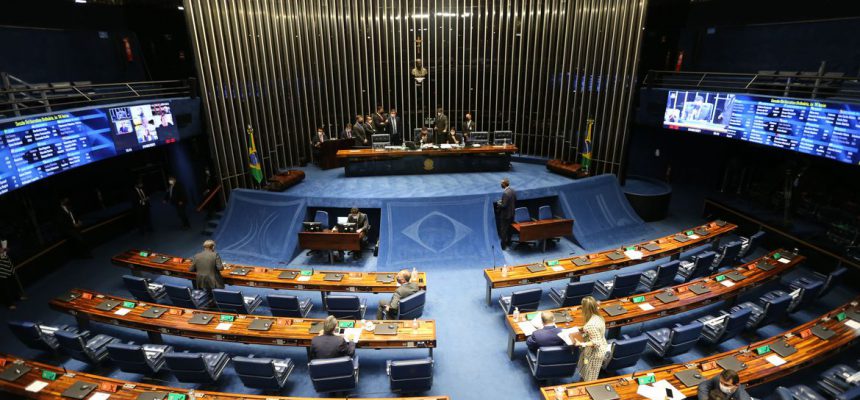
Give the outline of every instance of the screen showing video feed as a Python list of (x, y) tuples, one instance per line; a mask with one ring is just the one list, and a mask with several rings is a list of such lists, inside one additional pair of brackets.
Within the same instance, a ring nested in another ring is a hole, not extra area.
[(169, 102), (127, 106), (109, 109), (111, 121), (114, 131), (116, 148), (118, 152), (123, 153), (153, 147), (158, 145), (172, 143), (178, 140), (179, 135)]

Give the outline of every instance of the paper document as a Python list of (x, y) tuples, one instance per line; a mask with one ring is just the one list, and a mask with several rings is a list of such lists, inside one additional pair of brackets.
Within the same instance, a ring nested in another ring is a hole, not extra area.
[(221, 322), (223, 323), (219, 323), (215, 328), (217, 330), (223, 330), (225, 331), (230, 329), (232, 325), (232, 323), (226, 322)]
[(774, 354), (769, 356), (764, 359), (775, 366), (780, 366), (786, 363), (786, 361), (777, 355)]
[(532, 323), (528, 321), (524, 321), (516, 323), (526, 336), (528, 336), (532, 335), (535, 330), (536, 332), (536, 328), (532, 325)]
[(630, 259), (635, 260), (641, 259), (643, 255), (644, 254), (640, 251), (632, 250), (628, 250), (624, 252), (624, 255)]
[(722, 281), (719, 283), (727, 287), (731, 287), (735, 285), (736, 284), (732, 281), (728, 279)]
[(855, 330), (856, 330), (860, 329), (860, 323), (850, 319), (847, 319), (845, 322), (846, 326), (847, 326)]
[(784, 264), (786, 264), (790, 262), (790, 260), (786, 258), (781, 258), (777, 261)]
[(560, 266), (556, 265), (558, 266), (553, 266), (551, 269), (556, 272), (559, 272), (564, 270), (566, 269), (562, 266)]
[(571, 334), (580, 332), (579, 331), (578, 327), (574, 327), (572, 328), (562, 329), (558, 334), (558, 335), (568, 346), (572, 346), (574, 344), (571, 338), (570, 337)]
[(654, 309), (654, 305), (653, 307), (650, 303), (640, 303), (639, 306), (643, 311), (649, 311)]
[(26, 391), (35, 393), (40, 391), (45, 388), (49, 384), (46, 382), (37, 380), (28, 385), (25, 389)]
[[(649, 385), (639, 385), (637, 389), (637, 394), (652, 400), (663, 400), (669, 398), (675, 400), (679, 400), (687, 398), (681, 392), (667, 381), (665, 380), (661, 380)], [(666, 389), (670, 389), (672, 393), (671, 397), (666, 397)]]
[(110, 398), (110, 394), (101, 392), (97, 392), (88, 398), (88, 400), (106, 400)]
[(128, 314), (131, 310), (132, 309), (124, 308), (120, 308), (113, 314), (117, 315), (124, 316)]
[(688, 238), (693, 240), (701, 238), (699, 237), (701, 236), (694, 234), (693, 235), (689, 235)]
[(302, 282), (309, 281), (311, 278), (311, 276), (301, 276), (296, 279), (296, 280), (300, 282)]
[(360, 328), (348, 328), (344, 329), (343, 337), (348, 341), (351, 341), (355, 343), (359, 343), (358, 342), (362, 333), (363, 329), (359, 327)]

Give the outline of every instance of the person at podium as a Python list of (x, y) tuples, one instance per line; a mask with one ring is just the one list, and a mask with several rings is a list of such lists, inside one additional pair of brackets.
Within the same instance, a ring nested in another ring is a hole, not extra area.
[(424, 146), (422, 145), (428, 144), (432, 145), (434, 143), (433, 138), (433, 137), (429, 135), (429, 130), (425, 127), (421, 129), (421, 130), (419, 138), (419, 145)]
[[(357, 207), (352, 207), (347, 218), (347, 223), (355, 224), (355, 232), (359, 234), (361, 246), (363, 248), (368, 239), (367, 235), (370, 229), (370, 225), (366, 214), (361, 212)], [(357, 260), (362, 258), (362, 252), (360, 248), (358, 251), (353, 251), (352, 254), (353, 258)], [(334, 251), (334, 258), (339, 261), (343, 259), (339, 251)], [(338, 231), (338, 227), (336, 226), (331, 230)]]

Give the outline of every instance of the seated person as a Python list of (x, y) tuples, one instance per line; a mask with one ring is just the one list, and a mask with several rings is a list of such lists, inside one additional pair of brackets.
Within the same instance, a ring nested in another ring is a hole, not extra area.
[[(350, 213), (347, 218), (347, 222), (356, 224), (356, 233), (358, 233), (363, 247), (366, 242), (367, 242), (368, 238), (367, 234), (370, 229), (369, 221), (365, 213), (361, 213), (357, 207), (353, 207), (350, 211)], [(361, 259), (361, 250), (352, 253), (355, 259)], [(339, 260), (341, 259), (339, 252), (335, 250), (335, 258)], [(331, 230), (337, 231), (337, 227), (335, 227)]]
[(736, 371), (728, 369), (722, 371), (720, 375), (709, 380), (704, 381), (699, 384), (697, 395), (698, 400), (707, 400), (711, 398), (738, 400), (751, 400), (750, 396), (746, 391), (744, 385), (739, 383), (739, 377)]
[(428, 144), (432, 145), (434, 143), (433, 140), (433, 136), (429, 135), (429, 130), (425, 127), (421, 129), (419, 140), (419, 145), (423, 145)]
[(335, 358), (345, 356), (353, 357), (355, 352), (355, 343), (344, 339), (341, 335), (335, 333), (338, 323), (337, 319), (333, 316), (328, 316), (323, 323), (323, 327), (318, 336), (312, 338), (310, 350), (310, 359), (322, 359)]
[(403, 269), (397, 273), (396, 280), (399, 285), (389, 301), (384, 300), (380, 300), (376, 316), (376, 320), (391, 319), (395, 319), (399, 306), (400, 300), (418, 292), (420, 289), (416, 279), (412, 279), (411, 273), (408, 269)]
[(462, 137), (457, 133), (455, 129), (451, 129), (447, 138), (447, 143), (450, 144), (460, 145), (464, 142), (463, 141)]
[(558, 335), (561, 331), (561, 329), (555, 326), (554, 315), (551, 311), (543, 311), (540, 316), (544, 327), (535, 331), (528, 337), (526, 343), (529, 351), (536, 352), (540, 347), (559, 346), (565, 346), (566, 344), (564, 340)]

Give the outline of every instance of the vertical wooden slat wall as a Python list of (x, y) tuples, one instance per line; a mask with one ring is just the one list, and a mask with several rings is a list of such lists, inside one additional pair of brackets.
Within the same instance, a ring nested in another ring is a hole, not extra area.
[[(511, 130), (522, 154), (579, 161), (589, 120), (594, 120), (592, 138), (593, 174), (620, 172), (628, 139), (628, 125), (647, 0), (184, 0), (217, 171), (226, 190), (254, 185), (248, 171), (248, 138), (245, 127), (252, 125), (264, 175), (312, 160), (311, 136), (319, 126), (334, 137), (358, 114), (374, 113), (376, 105), (398, 108), (407, 138), (442, 106), (458, 129), (466, 112), (472, 112), (479, 131)], [(409, 73), (419, 57), (430, 74), (418, 85)]]

